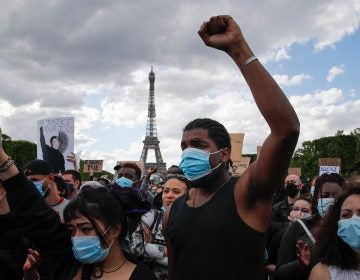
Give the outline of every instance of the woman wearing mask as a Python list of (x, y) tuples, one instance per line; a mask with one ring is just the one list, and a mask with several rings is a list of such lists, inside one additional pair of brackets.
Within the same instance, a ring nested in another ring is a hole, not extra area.
[[(141, 222), (137, 228), (129, 237), (131, 248), (131, 253), (136, 255), (142, 259), (152, 270), (159, 280), (168, 280), (168, 261), (166, 245), (162, 230), (162, 226), (163, 212), (156, 209), (152, 209), (144, 214), (141, 219)], [(173, 174), (167, 174), (162, 194), (163, 210), (166, 210), (171, 204), (177, 198), (184, 194), (188, 189), (188, 182), (181, 169), (179, 168), (176, 170), (172, 170)]]
[(315, 246), (315, 253), (317, 258), (320, 262), (314, 266), (310, 275), (309, 280), (315, 280), (319, 279), (326, 280), (353, 280), (360, 279), (360, 187), (355, 187), (350, 189), (339, 197), (335, 202), (334, 206), (329, 212), (326, 218), (322, 221), (318, 230), (316, 236), (321, 236)]
[(330, 207), (334, 204), (335, 199), (343, 192), (344, 188), (344, 181), (343, 177), (338, 174), (334, 173), (324, 173), (316, 180), (314, 193), (313, 204), (316, 209), (317, 213), (322, 217), (324, 217), (328, 211)]
[(313, 209), (311, 201), (307, 197), (302, 197), (295, 201), (292, 211), (290, 212), (289, 219), (291, 223), (283, 235), (279, 251), (275, 275), (275, 279), (281, 280), (284, 279), (307, 279), (308, 277), (307, 265), (302, 262), (302, 259), (297, 257), (297, 246), (298, 242), (303, 242), (306, 244), (312, 245), (315, 241), (311, 231), (317, 221), (313, 219)]
[(66, 224), (62, 224), (56, 212), (47, 206), (35, 187), (15, 165), (2, 148), (2, 144), (0, 139), (0, 177), (6, 190), (11, 212), (20, 229), (32, 243), (39, 253), (42, 259), (48, 261), (51, 279), (149, 279), (155, 279), (152, 273), (144, 266), (137, 266), (126, 259), (120, 245), (120, 240), (125, 235), (127, 224), (127, 216), (121, 202), (108, 190), (104, 188), (90, 189), (85, 190), (69, 203), (64, 212), (64, 220)]

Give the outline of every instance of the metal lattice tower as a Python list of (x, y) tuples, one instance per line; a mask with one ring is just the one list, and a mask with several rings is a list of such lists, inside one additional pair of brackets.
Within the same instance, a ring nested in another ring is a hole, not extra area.
[[(160, 142), (157, 137), (156, 117), (155, 102), (154, 84), (155, 80), (155, 74), (153, 71), (153, 67), (151, 67), (151, 71), (149, 74), (149, 80), (150, 84), (149, 91), (148, 112), (146, 132), (145, 140), (143, 142), (144, 144), (140, 160), (144, 163), (145, 172), (150, 167), (156, 167), (159, 172), (166, 171), (166, 163), (163, 162), (162, 156), (160, 150), (159, 144)], [(148, 163), (147, 160), (148, 151), (151, 149), (155, 151), (155, 155), (156, 163)]]

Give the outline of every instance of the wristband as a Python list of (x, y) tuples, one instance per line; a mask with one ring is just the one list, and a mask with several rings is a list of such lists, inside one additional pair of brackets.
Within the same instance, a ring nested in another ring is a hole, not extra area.
[(259, 59), (255, 56), (253, 56), (249, 58), (244, 62), (244, 66), (246, 66), (250, 64), (252, 62), (256, 60), (257, 60)]

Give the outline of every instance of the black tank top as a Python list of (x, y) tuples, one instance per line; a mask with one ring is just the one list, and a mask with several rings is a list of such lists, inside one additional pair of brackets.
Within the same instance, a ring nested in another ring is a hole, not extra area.
[(257, 231), (246, 224), (240, 217), (237, 212), (234, 195), (234, 188), (237, 178), (232, 178), (229, 182), (219, 189), (209, 201), (197, 208), (189, 207), (186, 202), (188, 198), (186, 194), (178, 199), (172, 204), (168, 224), (168, 235), (175, 252), (175, 256), (174, 279), (179, 280), (231, 280), (235, 279), (260, 280), (264, 280), (264, 268), (265, 234)]

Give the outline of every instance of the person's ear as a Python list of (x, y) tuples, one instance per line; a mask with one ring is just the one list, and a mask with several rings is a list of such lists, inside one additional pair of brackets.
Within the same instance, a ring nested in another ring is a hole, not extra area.
[(110, 235), (111, 233), (112, 237), (117, 238), (120, 236), (121, 230), (121, 225), (114, 225), (116, 226), (112, 226), (110, 230)]
[(51, 174), (48, 175), (46, 180), (48, 184), (54, 184), (55, 180), (55, 176)]
[(228, 161), (230, 158), (231, 151), (230, 150), (227, 146), (226, 148), (223, 148), (221, 152), (221, 161), (224, 163), (228, 162)]

